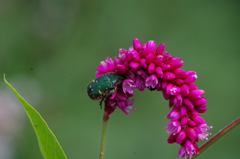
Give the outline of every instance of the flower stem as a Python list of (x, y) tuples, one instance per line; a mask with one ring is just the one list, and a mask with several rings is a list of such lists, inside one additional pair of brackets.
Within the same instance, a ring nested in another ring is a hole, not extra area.
[(216, 134), (209, 140), (202, 145), (199, 149), (199, 153), (193, 156), (192, 159), (195, 159), (196, 158), (208, 148), (222, 137), (229, 132), (238, 125), (240, 124), (240, 117), (239, 117), (236, 119), (228, 125), (223, 129), (221, 130)]
[(100, 150), (99, 159), (103, 159), (104, 157), (104, 151), (105, 147), (106, 135), (107, 124), (108, 118), (105, 118), (104, 116), (103, 121), (102, 132), (101, 143)]

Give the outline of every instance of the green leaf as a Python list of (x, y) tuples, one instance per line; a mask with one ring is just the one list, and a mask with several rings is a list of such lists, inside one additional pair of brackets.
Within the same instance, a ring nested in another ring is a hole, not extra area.
[(21, 97), (17, 91), (12, 87), (10, 83), (7, 82), (4, 74), (4, 80), (6, 84), (10, 87), (17, 97), (21, 103), (26, 113), (27, 114), (34, 129), (38, 139), (40, 149), (44, 158), (47, 159), (67, 159), (67, 157), (64, 152), (58, 141), (56, 137), (50, 129), (47, 124), (38, 112), (29, 104), (25, 101), (23, 97)]

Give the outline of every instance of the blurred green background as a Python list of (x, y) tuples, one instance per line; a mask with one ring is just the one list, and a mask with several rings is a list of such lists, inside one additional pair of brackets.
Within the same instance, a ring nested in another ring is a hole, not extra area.
[[(110, 1), (74, 0), (0, 0), (0, 74), (5, 73), (7, 79), (19, 92), (25, 99), (39, 111), (59, 140), (69, 159), (94, 159), (98, 158), (100, 143), (103, 110), (99, 108), (98, 101), (91, 101), (86, 94), (86, 87), (91, 80), (95, 78), (96, 66), (107, 57), (113, 57), (117, 55), (119, 48), (129, 48), (132, 44), (132, 38), (138, 38), (143, 42), (154, 39), (158, 43), (165, 43), (165, 50), (170, 51), (173, 56), (181, 57), (184, 62), (184, 70), (196, 70), (198, 77), (196, 83), (200, 88), (205, 90), (205, 96), (208, 100), (208, 111), (200, 115), (207, 120), (208, 124), (213, 126), (212, 133), (216, 133), (227, 124), (240, 115), (239, 94), (240, 68), (240, 43), (240, 1), (232, 0), (209, 1), (205, 0), (168, 1), (154, 0), (145, 1), (141, 0), (114, 0)], [(176, 144), (167, 144), (168, 135), (165, 131), (165, 127), (168, 120), (164, 118), (169, 110), (168, 102), (164, 100), (161, 93), (148, 91), (141, 92), (136, 90), (134, 94), (136, 110), (129, 115), (117, 110), (112, 114), (108, 126), (105, 159), (175, 159), (180, 146)], [(0, 146), (0, 152), (9, 153), (9, 157), (4, 157), (0, 153), (0, 159), (42, 159), (35, 134), (24, 112), (14, 96), (1, 79), (0, 86), (0, 93), (4, 94), (9, 97), (9, 102), (17, 103), (18, 116), (10, 113), (16, 109), (5, 110), (8, 104), (0, 103), (4, 114), (8, 114), (1, 122), (0, 138), (9, 140), (9, 146)], [(240, 127), (237, 127), (202, 155), (198, 159), (239, 159), (240, 135)], [(9, 120), (13, 120), (10, 125)], [(8, 127), (10, 131), (5, 131)]]

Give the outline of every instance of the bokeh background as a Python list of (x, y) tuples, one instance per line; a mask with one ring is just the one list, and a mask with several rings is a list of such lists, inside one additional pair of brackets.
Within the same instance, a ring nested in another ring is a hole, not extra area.
[[(214, 128), (210, 131), (214, 134), (234, 119), (240, 116), (240, 95), (239, 91), (240, 81), (240, 52), (240, 2), (236, 0), (221, 0), (217, 1), (195, 0), (176, 1), (172, 0), (151, 0), (147, 1), (139, 0), (106, 0), (100, 1), (94, 0), (0, 0), (0, 75), (6, 74), (6, 78), (19, 92), (25, 99), (39, 111), (59, 140), (69, 159), (94, 159), (98, 158), (100, 142), (103, 110), (99, 108), (98, 101), (91, 101), (86, 94), (86, 87), (91, 80), (95, 78), (94, 74), (98, 63), (108, 57), (113, 57), (117, 55), (119, 48), (129, 48), (132, 44), (132, 38), (139, 38), (143, 42), (154, 40), (160, 43), (165, 43), (165, 50), (170, 51), (173, 56), (178, 56), (182, 58), (185, 70), (196, 70), (198, 77), (196, 83), (200, 88), (205, 90), (205, 96), (208, 100), (208, 111), (201, 116)], [(147, 91), (142, 92), (135, 90), (135, 110), (129, 116), (117, 109), (112, 115), (108, 125), (105, 159), (175, 159), (180, 145), (174, 144), (167, 144), (168, 135), (165, 131), (165, 127), (168, 120), (164, 118), (169, 110), (167, 101), (163, 99), (161, 92)], [(0, 79), (0, 159), (42, 159), (35, 134), (26, 115), (10, 89)], [(239, 158), (240, 138), (240, 127), (238, 127), (203, 154), (198, 159), (235, 159)]]

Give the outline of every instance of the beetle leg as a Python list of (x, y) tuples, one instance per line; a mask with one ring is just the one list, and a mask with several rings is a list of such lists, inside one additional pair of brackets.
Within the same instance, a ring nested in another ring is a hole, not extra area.
[(102, 98), (99, 104), (100, 105), (100, 109), (102, 109), (102, 103), (104, 100), (104, 98)]

